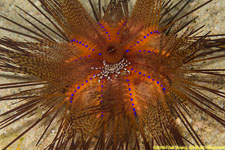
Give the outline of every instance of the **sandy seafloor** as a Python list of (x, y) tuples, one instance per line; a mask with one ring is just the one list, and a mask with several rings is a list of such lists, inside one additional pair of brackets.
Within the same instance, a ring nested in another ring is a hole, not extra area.
[[(213, 120), (202, 113), (194, 109), (193, 118), (189, 118), (189, 120), (203, 141), (209, 146), (220, 146), (225, 145), (225, 131), (223, 127)], [(225, 33), (225, 0), (215, 0), (209, 4), (201, 9), (194, 13), (193, 16), (198, 15), (200, 16), (197, 21), (199, 24), (199, 26), (205, 24), (205, 32), (210, 31), (215, 34)], [(7, 150), (43, 150), (46, 144), (50, 143), (56, 131), (56, 126), (53, 126), (47, 136), (46, 135), (38, 148), (35, 145), (43, 130), (46, 125), (42, 124), (30, 131), (24, 136), (9, 148)], [(0, 0), (0, 14), (13, 19), (20, 23), (24, 23), (22, 19), (18, 17), (17, 13), (20, 12), (15, 6), (19, 6), (38, 18), (41, 16), (26, 0)], [(11, 126), (4, 129), (0, 131), (0, 149), (6, 145), (27, 127), (31, 124), (33, 117), (28, 119), (22, 119)], [(12, 102), (0, 102), (0, 114), (12, 108)], [(0, 26), (3, 27), (9, 27), (9, 28), (21, 31), (21, 29), (4, 20), (0, 17)], [(14, 34), (10, 33), (0, 30), (0, 36), (8, 36), (16, 40), (21, 39), (21, 37)], [(192, 0), (190, 8), (192, 7), (207, 1), (208, 0)], [(4, 78), (0, 76), (0, 83), (5, 83), (14, 81), (18, 81), (18, 79), (10, 79)], [(224, 61), (216, 63), (211, 67), (224, 68), (225, 63)], [(13, 93), (16, 91), (8, 89), (10, 90), (0, 91), (0, 97), (8, 93)], [(215, 97), (215, 101), (222, 107), (224, 108), (224, 100), (221, 100), (217, 97)], [(40, 6), (39, 2), (36, 0), (33, 2), (39, 6)], [(224, 87), (219, 87), (220, 91), (224, 91)], [(178, 125), (181, 123), (177, 120)], [(88, 0), (84, 0), (85, 4)], [(186, 133), (183, 134), (186, 135)]]

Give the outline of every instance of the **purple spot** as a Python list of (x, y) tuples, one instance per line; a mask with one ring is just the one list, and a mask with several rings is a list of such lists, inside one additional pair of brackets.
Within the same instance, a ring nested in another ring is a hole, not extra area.
[(78, 89), (80, 89), (79, 85), (77, 88)]
[(89, 80), (86, 80), (86, 84), (88, 81)]

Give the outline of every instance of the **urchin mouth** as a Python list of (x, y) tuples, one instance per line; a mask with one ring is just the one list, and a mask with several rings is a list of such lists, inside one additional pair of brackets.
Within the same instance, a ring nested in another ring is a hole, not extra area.
[(122, 47), (118, 46), (116, 45), (118, 44), (111, 44), (107, 45), (104, 49), (102, 54), (103, 56), (103, 61), (104, 59), (107, 63), (112, 64), (119, 63), (124, 57), (124, 51)]
[(112, 54), (116, 52), (116, 47), (112, 45), (108, 46), (106, 50), (108, 54)]

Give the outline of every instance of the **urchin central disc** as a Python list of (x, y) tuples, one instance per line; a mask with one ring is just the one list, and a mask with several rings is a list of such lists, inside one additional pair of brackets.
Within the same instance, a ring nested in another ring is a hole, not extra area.
[(123, 58), (124, 56), (124, 50), (118, 46), (117, 46), (114, 44), (109, 44), (111, 45), (107, 45), (103, 52), (103, 58), (107, 63), (112, 64), (120, 62)]

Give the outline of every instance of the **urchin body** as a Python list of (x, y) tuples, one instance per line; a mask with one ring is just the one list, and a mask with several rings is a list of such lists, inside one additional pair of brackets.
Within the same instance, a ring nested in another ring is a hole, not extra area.
[[(128, 148), (139, 149), (142, 140), (146, 149), (151, 149), (154, 143), (161, 146), (172, 145), (184, 146), (185, 142), (175, 123), (175, 118), (180, 118), (196, 143), (203, 144), (191, 127), (182, 112), (187, 110), (185, 104), (189, 103), (205, 112), (220, 123), (224, 125), (223, 119), (200, 106), (199, 102), (206, 106), (213, 107), (222, 113), (223, 109), (209, 102), (210, 100), (200, 93), (199, 89), (207, 91), (217, 95), (223, 93), (198, 84), (190, 78), (188, 74), (198, 73), (200, 78), (202, 74), (209, 75), (213, 73), (217, 78), (223, 69), (208, 69), (202, 70), (197, 67), (190, 70), (190, 66), (195, 66), (195, 62), (204, 61), (224, 57), (219, 52), (223, 52), (224, 38), (219, 38), (215, 40), (210, 40), (208, 34), (198, 36), (198, 30), (187, 30), (188, 24), (195, 20), (178, 22), (189, 14), (180, 15), (178, 10), (173, 17), (166, 18), (168, 11), (174, 10), (170, 2), (157, 0), (137, 0), (132, 13), (128, 13), (127, 1), (117, 2), (112, 2), (103, 16), (100, 10), (93, 9), (96, 21), (92, 19), (78, 1), (61, 1), (57, 3), (53, 0), (48, 1), (40, 0), (42, 4), (59, 25), (58, 35), (63, 42), (59, 42), (46, 34), (42, 35), (34, 31), (35, 37), (25, 36), (37, 40), (37, 42), (20, 42), (5, 38), (1, 38), (1, 44), (8, 48), (1, 47), (2, 71), (26, 74), (38, 78), (28, 83), (21, 83), (19, 87), (34, 85), (43, 85), (42, 89), (33, 89), (22, 92), (17, 95), (9, 95), (1, 99), (18, 99), (18, 95), (28, 100), (26, 104), (16, 108), (18, 116), (27, 112), (36, 112), (36, 107), (38, 103), (45, 112), (41, 118), (31, 126), (34, 126), (54, 112), (55, 116), (60, 112), (64, 112), (58, 132), (49, 149), (65, 149), (69, 146), (73, 149), (78, 149), (94, 147), (98, 149), (115, 149)], [(18, 83), (6, 85), (1, 85), (2, 88), (17, 87)], [(2, 121), (1, 127), (7, 126), (7, 119)], [(204, 57), (212, 54), (217, 57)], [(208, 78), (202, 82), (211, 82)], [(179, 23), (175, 29), (172, 25)], [(7, 112), (2, 115), (11, 113)], [(38, 30), (39, 28), (32, 26)]]

